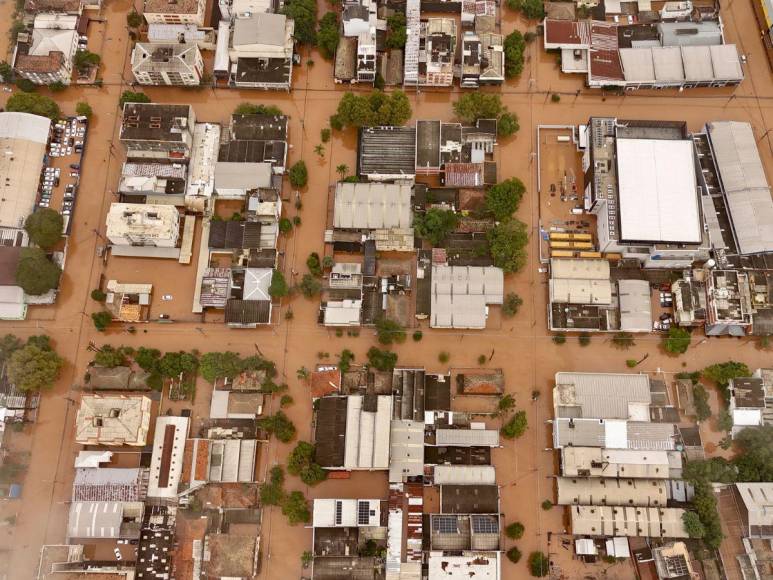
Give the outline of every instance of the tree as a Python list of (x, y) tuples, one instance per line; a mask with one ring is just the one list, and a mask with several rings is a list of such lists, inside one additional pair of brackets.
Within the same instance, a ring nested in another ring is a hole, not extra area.
[(485, 206), (487, 211), (498, 221), (505, 221), (510, 219), (519, 206), (526, 189), (522, 181), (517, 178), (510, 178), (490, 188), (486, 194), (485, 199)]
[(732, 416), (726, 409), (722, 409), (719, 413), (717, 420), (717, 428), (721, 431), (729, 432), (733, 427), (734, 422)]
[(318, 144), (314, 147), (314, 151), (320, 158), (324, 158), (325, 152), (324, 146), (322, 144)]
[(114, 347), (108, 344), (106, 344), (97, 351), (94, 357), (94, 363), (100, 367), (113, 368), (120, 366), (128, 366), (127, 353), (127, 347)]
[(376, 90), (367, 95), (360, 95), (350, 92), (345, 93), (339, 102), (336, 114), (331, 117), (330, 122), (332, 127), (340, 130), (346, 126), (359, 127), (382, 125), (402, 126), (411, 118), (412, 112), (409, 100), (403, 91), (396, 90), (388, 94), (378, 90)]
[(311, 274), (318, 277), (322, 276), (322, 266), (319, 254), (316, 252), (312, 252), (308, 257), (306, 261), (307, 268), (308, 268)]
[(505, 72), (506, 78), (511, 78), (519, 76), (522, 72), (524, 64), (524, 53), (526, 44), (523, 36), (520, 31), (516, 30), (505, 37), (503, 45), (505, 60)]
[(506, 109), (502, 103), (499, 95), (492, 93), (473, 92), (464, 94), (453, 105), (453, 109), (456, 116), (466, 123), (473, 124), (479, 119), (498, 119)]
[(73, 66), (81, 72), (88, 72), (90, 69), (99, 65), (101, 61), (101, 57), (97, 54), (86, 50), (82, 51), (77, 51), (73, 59)]
[(554, 344), (558, 345), (562, 345), (566, 343), (566, 335), (563, 333), (557, 333), (552, 336), (552, 340)]
[(516, 11), (520, 11), (524, 16), (531, 20), (541, 20), (544, 16), (544, 8), (541, 0), (506, 0), (506, 3), (509, 9)]
[(7, 372), (9, 381), (19, 389), (23, 391), (36, 391), (42, 389), (50, 389), (58, 377), (64, 361), (50, 348), (46, 349), (34, 344), (27, 344), (11, 354), (8, 364)]
[(15, 93), (8, 99), (5, 109), (10, 112), (24, 112), (49, 118), (54, 121), (58, 120), (61, 116), (61, 112), (57, 103), (48, 97), (31, 93), (23, 92)]
[(721, 457), (716, 457), (705, 460), (691, 460), (686, 463), (683, 470), (683, 479), (695, 483), (699, 481), (715, 482), (728, 484), (738, 481), (738, 473), (737, 469), (732, 463)]
[(151, 101), (149, 97), (145, 93), (127, 90), (121, 94), (119, 101), (119, 108), (123, 109), (124, 105), (127, 103), (150, 103)]
[(50, 260), (41, 248), (26, 247), (21, 249), (19, 261), (15, 275), (16, 283), (29, 295), (42, 295), (58, 287), (61, 272), (61, 268)]
[(337, 172), (341, 180), (345, 179), (345, 178), (348, 173), (349, 169), (348, 165), (344, 164), (339, 164), (336, 168), (336, 172)]
[(310, 443), (304, 441), (300, 441), (293, 450), (288, 459), (287, 469), (290, 474), (297, 476), (306, 484), (312, 486), (324, 481), (327, 477), (327, 472), (315, 462), (315, 446)]
[(153, 348), (139, 347), (134, 355), (134, 359), (140, 368), (147, 372), (153, 373), (154, 372), (160, 372), (159, 366), (161, 354), (159, 350)]
[(528, 241), (528, 236), (525, 224), (519, 220), (514, 218), (510, 221), (498, 224), (488, 232), (487, 237), (490, 252), (495, 266), (502, 268), (505, 273), (518, 272), (526, 263), (527, 257), (526, 248)]
[(300, 160), (293, 165), (292, 165), (288, 172), (289, 179), (291, 184), (294, 188), (302, 188), (306, 186), (308, 181), (308, 171), (304, 160)]
[(287, 517), (289, 525), (294, 525), (298, 523), (306, 523), (310, 521), (311, 515), (306, 498), (301, 491), (293, 491), (287, 495), (282, 503), (282, 513)]
[(506, 553), (507, 558), (513, 563), (517, 563), (522, 559), (522, 554), (520, 550), (516, 547), (511, 547)]
[(281, 110), (275, 105), (267, 105), (244, 102), (237, 106), (234, 110), (234, 115), (253, 115), (276, 116), (282, 116), (283, 114)]
[(499, 401), (497, 405), (497, 410), (499, 414), (503, 415), (507, 414), (515, 408), (515, 401), (514, 397), (510, 394), (505, 394)]
[(217, 379), (227, 379), (231, 380), (243, 371), (244, 367), (243, 363), (240, 357), (237, 353), (230, 351), (224, 352), (210, 352), (203, 355), (200, 360), (199, 370), (203, 378), (209, 382), (214, 384)]
[(298, 287), (303, 296), (310, 299), (320, 294), (322, 287), (320, 280), (311, 274), (304, 274)]
[(56, 81), (54, 82), (49, 84), (48, 87), (52, 92), (57, 93), (61, 92), (65, 89), (67, 85), (66, 85), (61, 81)]
[(508, 293), (505, 297), (503, 303), (502, 310), (502, 314), (507, 318), (511, 318), (515, 316), (518, 312), (520, 308), (523, 303), (523, 299), (519, 295), (515, 293)]
[(278, 226), (279, 231), (283, 234), (288, 234), (293, 229), (293, 225), (292, 221), (287, 218), (282, 217), (279, 221)]
[(671, 354), (684, 354), (689, 347), (691, 340), (691, 335), (688, 330), (674, 326), (672, 326), (669, 330), (667, 337), (664, 337), (662, 341), (662, 345), (665, 351)]
[(396, 12), (391, 16), (387, 18), (387, 35), (385, 45), (388, 48), (402, 49), (405, 46), (407, 39), (406, 16), (404, 12)]
[(289, 292), (289, 287), (282, 272), (278, 270), (273, 270), (272, 279), (269, 288), (269, 295), (273, 298), (280, 298), (286, 296)]
[(5, 334), (0, 340), (0, 364), (5, 364), (16, 350), (22, 348), (23, 344), (19, 338), (12, 334)]
[(137, 28), (141, 26), (143, 21), (142, 15), (138, 14), (136, 10), (132, 9), (129, 13), (128, 11), (126, 18), (127, 24), (130, 28)]
[(24, 227), (33, 243), (38, 246), (44, 249), (49, 249), (56, 245), (61, 238), (63, 227), (63, 218), (61, 214), (53, 209), (45, 208), (39, 208), (27, 217)]
[(320, 138), (323, 143), (327, 143), (330, 141), (331, 135), (331, 129), (327, 127), (324, 128), (320, 130)]
[(328, 12), (319, 20), (319, 30), (317, 36), (317, 45), (323, 57), (329, 60), (334, 58), (340, 37), (338, 19), (336, 13), (332, 12)]
[(765, 425), (758, 427), (748, 427), (739, 432), (735, 440), (740, 450), (733, 462), (738, 470), (738, 480), (746, 482), (768, 482), (773, 481), (773, 425)]
[(516, 412), (506, 424), (500, 430), (502, 436), (508, 439), (520, 438), (525, 432), (528, 426), (527, 416), (525, 411), (521, 410)]
[(14, 73), (13, 68), (7, 61), (3, 60), (4, 61), (0, 61), (0, 80), (5, 83), (12, 83), (14, 80)]
[(416, 214), (414, 220), (414, 228), (417, 234), (427, 240), (434, 246), (440, 246), (449, 234), (456, 229), (459, 219), (455, 212), (448, 210), (444, 210), (437, 208), (431, 208), (423, 214)]
[(389, 345), (395, 343), (403, 343), (406, 338), (406, 333), (404, 327), (396, 321), (385, 318), (382, 317), (376, 320), (375, 327), (376, 325), (377, 336), (378, 342), (383, 345)]
[(371, 347), (367, 352), (368, 365), (380, 371), (390, 371), (395, 367), (398, 357), (396, 353), (379, 349), (376, 347)]
[(579, 344), (584, 347), (590, 345), (592, 339), (590, 334), (586, 332), (584, 332), (579, 335), (578, 341), (579, 339)]
[(91, 314), (92, 320), (97, 331), (102, 332), (107, 329), (107, 328), (112, 321), (112, 316), (109, 312), (102, 310), (104, 311), (95, 312)]
[(626, 350), (634, 346), (635, 342), (634, 338), (632, 334), (628, 332), (618, 332), (614, 334), (612, 340), (612, 344), (617, 348), (622, 350)]
[(176, 378), (183, 374), (195, 375), (198, 370), (199, 363), (198, 359), (194, 354), (182, 351), (176, 352), (166, 352), (159, 362), (159, 370), (162, 376), (168, 378)]
[(710, 549), (718, 549), (724, 537), (717, 508), (717, 500), (713, 493), (711, 486), (705, 481), (699, 481), (694, 484), (695, 492), (693, 504), (704, 530), (703, 541)]
[(751, 376), (751, 372), (749, 368), (746, 364), (731, 360), (724, 363), (718, 363), (705, 368), (700, 375), (704, 378), (713, 381), (718, 385), (726, 403), (729, 402), (729, 384), (732, 379)]
[(93, 111), (91, 106), (85, 101), (81, 101), (76, 104), (76, 115), (86, 117), (87, 119), (91, 119), (93, 115)]
[(690, 538), (695, 538), (699, 539), (705, 536), (706, 531), (697, 513), (690, 511), (685, 511), (682, 516), (684, 527)]
[(294, 38), (299, 44), (306, 45), (315, 45), (317, 40), (316, 25), (316, 4), (315, 0), (287, 0), (284, 4), (283, 13), (294, 21)]
[(296, 432), (296, 428), (283, 411), (279, 410), (274, 415), (270, 415), (264, 418), (259, 421), (259, 426), (269, 434), (275, 436), (279, 441), (287, 443), (295, 437)]
[(284, 482), (284, 473), (281, 466), (275, 466), (270, 470), (268, 480), (262, 484), (259, 489), (260, 500), (262, 505), (279, 505), (283, 502), (285, 494), (283, 486)]
[(17, 77), (15, 81), (17, 88), (25, 93), (33, 93), (37, 90), (38, 86), (27, 78)]
[(708, 400), (709, 400), (709, 395), (703, 385), (697, 384), (699, 385), (694, 385), (692, 389), (693, 393), (694, 404), (696, 412), (696, 417), (698, 421), (704, 421), (711, 417), (712, 413)]
[(497, 133), (499, 136), (504, 138), (509, 137), (518, 132), (520, 128), (517, 115), (515, 113), (505, 112), (499, 117), (497, 124)]
[(548, 575), (550, 562), (547, 556), (543, 553), (539, 551), (535, 551), (530, 554), (528, 560), (528, 564), (530, 572), (533, 577), (543, 577)]
[(449, 352), (447, 351), (441, 351), (438, 355), (438, 360), (439, 362), (444, 364), (449, 362), (451, 356)]
[(343, 374), (349, 371), (352, 362), (355, 358), (354, 353), (348, 349), (344, 349), (339, 355), (339, 360), (338, 365), (339, 369)]
[(505, 532), (508, 538), (513, 539), (520, 539), (523, 535), (525, 529), (523, 524), (519, 522), (515, 522), (510, 524), (506, 527)]

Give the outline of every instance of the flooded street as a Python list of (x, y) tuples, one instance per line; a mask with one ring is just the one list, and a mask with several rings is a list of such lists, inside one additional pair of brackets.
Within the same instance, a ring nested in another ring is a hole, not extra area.
[[(59, 382), (43, 398), (37, 424), (14, 436), (32, 452), (21, 499), (4, 505), (3, 517), (15, 512), (16, 525), (0, 529), (1, 562), (11, 580), (35, 578), (41, 544), (63, 542), (73, 476), (73, 461), (80, 447), (73, 442), (76, 393), (90, 358), (89, 342), (151, 347), (163, 350), (233, 350), (249, 356), (257, 346), (266, 357), (275, 361), (295, 403), (285, 410), (298, 428), (298, 439), (310, 439), (311, 400), (307, 385), (295, 377), (297, 368), (315, 366), (318, 352), (338, 353), (348, 347), (362, 363), (369, 347), (377, 344), (372, 330), (363, 329), (359, 337), (337, 337), (316, 323), (319, 302), (298, 295), (284, 302), (273, 326), (256, 330), (231, 330), (217, 321), (195, 319), (188, 308), (197, 252), (191, 265), (111, 257), (105, 265), (97, 256), (96, 247), (103, 244), (104, 219), (119, 177), (124, 150), (118, 141), (119, 99), (129, 77), (127, 58), (130, 48), (124, 16), (132, 4), (129, 0), (106, 0), (103, 22), (92, 22), (91, 41), (101, 44), (103, 87), (72, 87), (54, 96), (66, 113), (73, 113), (77, 102), (86, 100), (94, 108), (61, 290), (55, 307), (32, 307), (27, 321), (1, 323), (0, 330), (23, 336), (48, 333), (67, 362)], [(625, 359), (649, 356), (638, 370), (674, 373), (703, 367), (731, 356), (755, 368), (770, 364), (771, 355), (757, 350), (751, 342), (727, 338), (713, 339), (693, 347), (681, 359), (663, 355), (656, 336), (637, 337), (635, 347), (627, 352), (615, 350), (605, 337), (596, 337), (588, 348), (571, 339), (564, 345), (553, 344), (546, 327), (547, 281), (538, 271), (537, 235), (532, 235), (529, 263), (520, 273), (506, 277), (506, 292), (517, 292), (525, 301), (517, 316), (483, 332), (432, 331), (423, 322), (424, 340), (395, 346), (400, 365), (425, 366), (429, 372), (476, 365), (479, 354), (495, 353), (489, 365), (504, 369), (507, 389), (528, 414), (529, 430), (521, 440), (507, 441), (494, 455), (505, 521), (522, 521), (527, 531), (518, 544), (524, 554), (537, 549), (549, 552), (568, 578), (601, 577), (601, 567), (580, 567), (550, 534), (560, 534), (566, 526), (559, 508), (543, 512), (540, 502), (553, 498), (554, 455), (549, 452), (552, 378), (558, 370), (627, 372)], [(513, 138), (500, 141), (496, 152), (500, 179), (519, 176), (529, 188), (518, 213), (536, 234), (538, 218), (534, 148), (538, 124), (578, 124), (595, 115), (686, 121), (690, 130), (697, 130), (708, 120), (737, 120), (752, 123), (770, 183), (773, 171), (773, 82), (758, 35), (740, 32), (757, 30), (750, 3), (735, 1), (723, 15), (728, 39), (748, 56), (747, 79), (736, 89), (647, 92), (608, 97), (582, 90), (582, 78), (560, 74), (553, 55), (543, 52), (538, 39), (528, 47), (528, 62), (522, 77), (501, 87), (503, 102), (520, 117), (520, 132)], [(245, 101), (278, 106), (290, 119), (288, 164), (304, 159), (309, 167), (309, 183), (302, 193), (301, 225), (286, 239), (284, 271), (306, 273), (305, 259), (313, 251), (322, 253), (328, 189), (340, 164), (356, 168), (356, 131), (334, 132), (322, 158), (313, 151), (345, 88), (333, 82), (331, 64), (314, 52), (311, 68), (304, 53), (294, 73), (294, 89), (290, 94), (217, 89), (148, 88), (145, 92), (157, 103), (191, 103), (198, 121), (226, 123), (235, 107)], [(89, 314), (101, 308), (88, 296), (103, 274), (120, 276), (122, 282), (154, 282), (154, 295), (174, 294), (174, 307), (190, 316), (173, 324), (147, 324), (135, 335), (115, 329), (103, 334), (95, 330)], [(310, 548), (311, 529), (289, 526), (278, 508), (267, 508), (263, 519), (261, 579), (299, 578), (302, 574), (300, 555)], [(354, 473), (351, 479), (326, 482), (310, 489), (288, 476), (287, 488), (304, 490), (308, 497), (387, 497), (386, 473)], [(453, 120), (451, 105), (460, 90), (409, 92), (414, 119)], [(284, 463), (291, 446), (273, 440), (262, 454), (262, 473), (275, 463)], [(527, 572), (525, 560), (515, 565), (504, 559), (503, 579), (525, 578)], [(503, 32), (528, 29), (526, 22), (504, 9)], [(605, 564), (606, 578), (631, 578), (630, 566)], [(0, 9), (7, 23), (14, 8), (10, 0), (3, 0)], [(450, 362), (442, 365), (437, 361), (440, 351), (450, 352)], [(529, 399), (534, 388), (543, 394), (535, 403)], [(553, 92), (561, 93), (561, 103), (549, 102)], [(291, 203), (285, 203), (285, 214), (296, 215)], [(283, 320), (288, 307), (293, 309), (293, 320)], [(286, 181), (284, 199), (292, 193)]]

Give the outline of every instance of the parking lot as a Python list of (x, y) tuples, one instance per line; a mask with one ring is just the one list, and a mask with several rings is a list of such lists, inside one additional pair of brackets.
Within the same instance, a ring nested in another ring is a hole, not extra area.
[(85, 145), (87, 130), (87, 120), (82, 117), (72, 117), (67, 119), (58, 121), (53, 125), (51, 138), (42, 177), (37, 203), (37, 207), (49, 208), (61, 212), (64, 218), (64, 232), (69, 234), (71, 217), (73, 213), (79, 185), (81, 162)]

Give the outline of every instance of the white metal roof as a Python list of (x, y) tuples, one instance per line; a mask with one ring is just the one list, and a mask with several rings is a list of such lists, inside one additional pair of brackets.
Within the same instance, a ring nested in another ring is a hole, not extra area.
[(352, 395), (347, 398), (347, 413), (345, 439), (344, 468), (349, 469), (388, 469), (389, 465), (390, 425), (392, 410), (392, 396), (378, 395), (376, 412), (363, 410), (364, 401), (362, 396)]
[(371, 527), (380, 525), (380, 500), (376, 499), (315, 499), (313, 503), (313, 515), (312, 524), (314, 528), (346, 527)]
[(495, 467), (491, 466), (448, 465), (447, 465), (439, 465), (434, 468), (434, 485), (494, 485), (496, 481)]
[[(160, 416), (156, 422), (147, 494), (148, 497), (167, 498), (176, 497), (182, 472), (183, 453), (187, 436), (189, 419), (185, 417), (173, 416)], [(172, 441), (171, 460), (168, 467), (169, 471), (167, 479), (167, 485), (161, 486), (161, 474), (162, 458), (165, 452), (165, 438), (167, 426), (174, 426), (174, 437)]]
[(482, 446), (495, 447), (499, 446), (499, 432), (495, 429), (437, 429), (436, 434), (436, 444), (439, 446), (463, 446), (467, 447), (476, 446)]
[(749, 526), (773, 526), (773, 482), (764, 482), (762, 483), (737, 483), (736, 487), (741, 498), (748, 512)]
[(431, 307), (431, 326), (435, 328), (485, 328), (487, 313), (486, 304), (503, 304), (504, 282), (502, 269), (492, 267), (458, 266), (433, 266), (432, 271), (430, 309)]
[(334, 214), (334, 227), (344, 229), (377, 229), (410, 228), (412, 224), (412, 211), (411, 204), (412, 188), (411, 184), (363, 183), (349, 183), (339, 182), (336, 188)]
[(618, 138), (617, 143), (617, 156), (619, 191), (619, 210), (622, 239), (626, 241), (687, 243), (699, 243), (702, 238), (702, 229), (698, 207), (697, 188), (693, 155), (693, 143), (688, 140), (632, 139)]
[(650, 332), (652, 328), (651, 294), (649, 282), (645, 280), (618, 280), (618, 296), (620, 315), (620, 330), (628, 332)]
[(773, 200), (752, 129), (750, 124), (742, 122), (718, 121), (707, 125), (715, 160), (720, 176), (739, 251), (743, 254), (748, 254), (773, 251)]
[(647, 409), (651, 403), (650, 383), (647, 375), (630, 373), (586, 373), (560, 372), (555, 375), (554, 404), (556, 417), (592, 418), (597, 419), (614, 419), (649, 420)]
[(422, 475), (424, 467), (424, 423), (407, 420), (391, 420), (390, 445), (389, 478), (390, 483), (403, 481), (406, 477)]
[(449, 556), (440, 551), (431, 551), (428, 560), (429, 578), (433, 579), (456, 580), (469, 580), (473, 578), (477, 580), (498, 580), (500, 576), (500, 554), (496, 552), (471, 552), (467, 555)]

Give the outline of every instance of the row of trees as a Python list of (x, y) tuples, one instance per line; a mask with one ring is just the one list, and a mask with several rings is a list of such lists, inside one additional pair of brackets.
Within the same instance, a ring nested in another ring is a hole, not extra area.
[(54, 350), (49, 337), (45, 335), (32, 336), (24, 342), (14, 335), (8, 333), (0, 341), (0, 364), (5, 365), (9, 382), (22, 391), (35, 391), (52, 388), (59, 375), (64, 362)]

